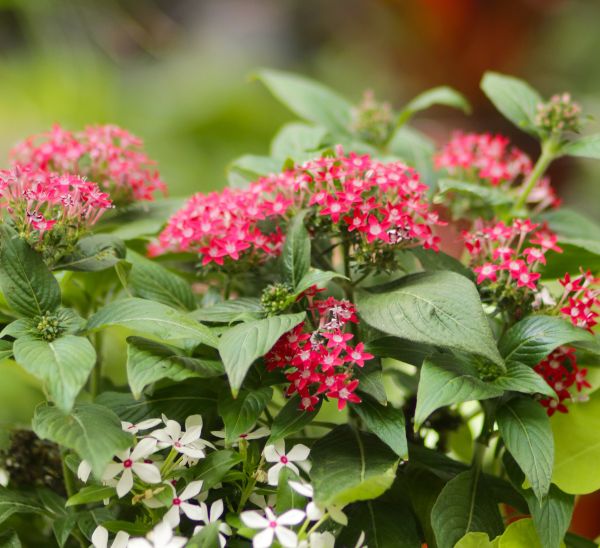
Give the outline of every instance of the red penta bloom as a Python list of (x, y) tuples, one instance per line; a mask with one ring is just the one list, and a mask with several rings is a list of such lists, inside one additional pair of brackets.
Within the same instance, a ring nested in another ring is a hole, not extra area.
[(312, 318), (312, 325), (319, 326), (314, 330), (310, 331), (306, 322), (301, 324), (282, 336), (265, 357), (265, 362), (268, 370), (279, 368), (284, 369), (289, 384), (286, 394), (290, 396), (297, 393), (300, 397), (300, 408), (311, 411), (318, 402), (320, 393), (330, 398), (338, 399), (338, 409), (343, 409), (348, 401), (359, 403), (361, 399), (354, 393), (360, 381), (352, 378), (353, 366), (362, 367), (366, 361), (373, 359), (373, 355), (364, 351), (364, 343), (359, 343), (354, 347), (347, 343), (353, 338), (351, 333), (344, 332), (348, 322), (357, 322), (354, 306), (347, 301), (340, 301), (331, 297), (323, 301), (309, 301), (309, 314)]
[(157, 192), (166, 193), (166, 187), (155, 167), (155, 163), (144, 153), (142, 140), (116, 125), (90, 126), (79, 132), (73, 133), (56, 125), (48, 132), (31, 136), (14, 147), (11, 153), (14, 165), (31, 165), (41, 170), (80, 176), (95, 181), (103, 190), (109, 194), (114, 204), (123, 205), (140, 200), (152, 200)]
[(598, 308), (600, 305), (600, 289), (598, 286), (600, 279), (593, 276), (589, 270), (585, 272), (582, 268), (579, 276), (572, 279), (569, 273), (565, 274), (564, 278), (558, 280), (564, 289), (563, 294), (556, 307), (564, 317), (569, 319), (574, 325), (586, 329), (591, 332), (593, 327), (597, 324)]

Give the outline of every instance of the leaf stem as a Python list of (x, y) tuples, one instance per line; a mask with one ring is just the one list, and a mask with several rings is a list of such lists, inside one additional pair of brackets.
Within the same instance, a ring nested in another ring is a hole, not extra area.
[(93, 335), (93, 342), (96, 353), (96, 361), (89, 382), (89, 390), (93, 400), (98, 394), (102, 377), (102, 361), (103, 357), (102, 354), (103, 338), (102, 333), (99, 331)]
[[(66, 451), (61, 451), (61, 462), (63, 478), (63, 481), (67, 495), (67, 499), (73, 496), (76, 491), (75, 482), (73, 474), (66, 464)], [(75, 537), (79, 543), (82, 548), (86, 548), (87, 544), (85, 540), (79, 531), (76, 528), (72, 530), (71, 535)]]

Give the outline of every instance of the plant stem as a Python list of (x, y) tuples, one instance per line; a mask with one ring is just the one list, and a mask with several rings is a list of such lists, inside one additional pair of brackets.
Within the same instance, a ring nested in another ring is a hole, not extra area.
[(542, 151), (533, 169), (524, 183), (524, 189), (514, 207), (513, 211), (518, 211), (524, 207), (528, 197), (550, 164), (556, 156), (559, 148), (559, 143), (552, 139), (550, 139), (542, 144)]
[(95, 399), (98, 394), (101, 382), (102, 374), (102, 353), (103, 337), (101, 331), (94, 334), (93, 341), (96, 353), (96, 362), (92, 371), (89, 383), (89, 390), (93, 399)]
[[(62, 450), (61, 455), (61, 463), (62, 467), (63, 481), (67, 495), (67, 499), (74, 495), (76, 491), (75, 482), (73, 474), (66, 464), (66, 452)], [(79, 531), (75, 527), (71, 533), (77, 540), (82, 548), (86, 548), (87, 544), (85, 540)]]

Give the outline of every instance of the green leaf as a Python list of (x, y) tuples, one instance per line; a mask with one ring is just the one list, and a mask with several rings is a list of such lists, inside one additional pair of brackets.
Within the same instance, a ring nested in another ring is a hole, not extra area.
[(267, 174), (281, 171), (281, 163), (278, 161), (268, 156), (262, 156), (246, 154), (237, 158), (230, 163), (228, 167), (228, 171), (238, 173), (249, 181), (251, 181)]
[(196, 534), (185, 544), (186, 548), (220, 548), (219, 533), (219, 523), (212, 523), (202, 526), (200, 532)]
[(0, 533), (0, 548), (22, 548), (21, 542), (16, 532), (11, 529), (6, 530)]
[(395, 408), (390, 405), (382, 405), (370, 397), (365, 397), (360, 404), (352, 404), (351, 407), (362, 420), (371, 432), (374, 434), (400, 457), (404, 459), (408, 458), (408, 450), (405, 426), (405, 419), (403, 411)]
[(325, 86), (315, 81), (295, 74), (274, 70), (264, 69), (257, 74), (257, 78), (264, 84), (275, 97), (293, 112), (305, 120), (319, 124), (331, 130), (346, 132), (351, 120), (351, 113), (352, 105), (342, 97)]
[(9, 357), (13, 354), (12, 348), (13, 344), (12, 342), (4, 340), (0, 340), (0, 362)]
[(310, 267), (311, 249), (310, 241), (308, 233), (304, 224), (304, 218), (307, 212), (305, 211), (294, 216), (289, 223), (285, 241), (282, 250), (282, 257), (283, 277), (286, 282), (296, 289), (300, 282), (308, 272)]
[(375, 339), (365, 344), (365, 351), (381, 358), (390, 358), (419, 367), (422, 365), (424, 359), (435, 352), (434, 348), (429, 345), (406, 340), (398, 337), (387, 336)]
[(508, 526), (503, 534), (498, 540), (497, 548), (514, 548), (518, 547), (537, 548), (549, 548), (542, 545), (536, 532), (532, 519), (526, 518), (514, 522)]
[(346, 424), (336, 428), (315, 443), (311, 452), (312, 467), (310, 474), (315, 493), (315, 500), (319, 505), (328, 506), (332, 504), (344, 505), (352, 502), (377, 498), (391, 486), (394, 480), (399, 460), (396, 454), (394, 453), (374, 435), (358, 432)]
[(548, 493), (541, 501), (537, 499), (532, 490), (523, 488), (525, 477), (521, 470), (509, 453), (505, 453), (503, 457), (504, 465), (512, 484), (525, 499), (539, 538), (544, 548), (559, 548), (561, 545), (572, 519), (575, 497), (562, 492), (556, 485), (551, 485)]
[(502, 438), (509, 452), (514, 458), (529, 481), (536, 496), (540, 501), (548, 492), (551, 482), (554, 454), (554, 446), (552, 430), (546, 411), (538, 402), (532, 399), (523, 397), (513, 399), (501, 406), (497, 411), (496, 417)]
[(145, 299), (157, 301), (164, 304), (186, 310), (194, 310), (196, 306), (195, 298), (189, 283), (156, 262), (148, 259), (128, 249), (127, 254), (127, 260), (131, 262), (133, 266), (129, 275), (129, 284), (137, 295)]
[(66, 543), (79, 518), (78, 515), (73, 513), (60, 516), (60, 517), (53, 519), (52, 524), (52, 529), (57, 542), (60, 548), (62, 548)]
[(254, 317), (257, 319), (264, 315), (264, 311), (258, 298), (241, 298), (240, 299), (230, 300), (215, 304), (206, 308), (201, 308), (194, 311), (189, 314), (190, 317), (200, 321), (216, 323), (230, 323), (235, 321), (242, 317)]
[(561, 148), (561, 155), (574, 156), (595, 159), (600, 159), (600, 133), (596, 133), (588, 136), (581, 137), (568, 143)]
[(54, 266), (54, 270), (87, 271), (100, 271), (112, 267), (126, 256), (126, 247), (123, 241), (111, 234), (98, 234), (85, 237), (78, 241), (73, 253), (61, 259), (59, 263)]
[(515, 362), (510, 362), (507, 366), (507, 371), (501, 376), (493, 380), (491, 384), (503, 389), (528, 394), (534, 394), (538, 393), (551, 398), (557, 398), (556, 393), (543, 377), (536, 372), (531, 367)]
[(476, 532), (470, 532), (461, 538), (456, 544), (454, 548), (492, 548), (494, 545), (490, 542), (489, 537), (486, 533)]
[(481, 88), (490, 100), (503, 115), (521, 129), (533, 135), (538, 135), (535, 120), (537, 105), (543, 102), (541, 95), (525, 82), (517, 78), (493, 72), (486, 72), (481, 83)]
[(78, 493), (76, 493), (69, 498), (66, 503), (67, 507), (97, 502), (108, 499), (116, 494), (116, 491), (114, 487), (101, 485), (92, 485), (83, 487)]
[(345, 511), (348, 517), (348, 525), (343, 528), (337, 540), (341, 546), (355, 546), (362, 532), (365, 534), (365, 545), (370, 547), (418, 548), (422, 546), (415, 518), (408, 504), (390, 503), (376, 500), (357, 503)]
[(433, 412), (441, 407), (468, 401), (488, 399), (503, 395), (503, 389), (480, 379), (476, 369), (472, 364), (457, 360), (454, 356), (438, 354), (426, 358), (422, 365), (417, 395), (417, 403), (415, 413), (415, 428), (419, 428)]
[(88, 462), (96, 476), (100, 476), (103, 472), (105, 467), (111, 460), (116, 453), (127, 449), (131, 446), (133, 441), (131, 435), (123, 431), (118, 417), (110, 410), (102, 405), (86, 403), (82, 403), (75, 406), (70, 414), (65, 414), (57, 408), (46, 404), (40, 405), (36, 410), (32, 423), (33, 430), (41, 439), (47, 439), (77, 452), (80, 457)]
[(426, 249), (422, 247), (418, 247), (408, 250), (419, 262), (424, 271), (451, 271), (464, 276), (473, 281), (476, 279), (472, 270), (464, 265), (458, 260), (451, 256), (441, 251), (437, 252), (431, 249)]
[(216, 336), (206, 327), (174, 309), (163, 304), (139, 298), (129, 298), (110, 302), (89, 318), (88, 329), (92, 331), (115, 325), (146, 333), (151, 334), (163, 340), (171, 340), (186, 339), (195, 340), (216, 348), (218, 342)]
[(346, 277), (336, 272), (330, 271), (324, 271), (317, 269), (310, 269), (298, 282), (295, 288), (295, 293), (298, 295), (304, 291), (315, 285), (322, 287), (324, 285), (332, 279), (337, 278), (342, 278), (346, 279)]
[(504, 335), (499, 342), (498, 347), (507, 364), (517, 362), (532, 366), (537, 365), (541, 360), (546, 358), (554, 349), (562, 345), (578, 341), (587, 341), (592, 339), (591, 335), (583, 329), (574, 326), (565, 319), (550, 316), (534, 315), (527, 317), (513, 325)]
[(23, 368), (33, 375), (42, 380), (49, 395), (59, 408), (66, 412), (71, 409), (78, 394), (85, 384), (90, 373), (94, 367), (96, 359), (96, 352), (87, 338), (70, 335), (64, 335), (50, 342), (35, 338), (33, 335), (26, 335), (17, 339), (14, 343), (13, 348), (15, 359)]
[(273, 443), (277, 441), (288, 437), (297, 432), (309, 424), (317, 415), (322, 403), (320, 399), (313, 412), (300, 409), (300, 397), (296, 395), (289, 399), (283, 408), (279, 412), (275, 418), (271, 426), (271, 434), (269, 439), (269, 443)]
[(61, 305), (61, 296), (59, 284), (45, 264), (41, 256), (36, 252), (10, 228), (3, 223), (0, 227), (0, 287), (8, 304), (15, 312), (26, 317), (31, 317), (53, 311)]
[(30, 493), (19, 491), (14, 491), (0, 485), (0, 524), (7, 520), (11, 515), (18, 513), (25, 513), (46, 514), (45, 510), (39, 499), (34, 492)]
[(357, 296), (357, 306), (359, 314), (367, 323), (385, 333), (418, 342), (465, 351), (484, 356), (503, 368), (503, 361), (498, 351), (475, 287), (473, 283), (465, 277), (453, 272), (440, 271), (410, 274), (393, 283), (366, 291), (359, 292)]
[(282, 335), (293, 328), (304, 320), (305, 313), (297, 313), (277, 316), (265, 319), (247, 322), (236, 325), (223, 333), (220, 339), (218, 347), (234, 396), (241, 386), (248, 370), (254, 361), (268, 352)]
[(327, 132), (325, 128), (312, 126), (304, 123), (293, 122), (285, 125), (279, 130), (272, 141), (270, 150), (271, 156), (279, 160), (284, 161), (290, 158), (296, 162), (303, 162), (315, 157)]
[(408, 122), (413, 115), (420, 111), (425, 110), (435, 105), (443, 105), (459, 109), (468, 114), (471, 108), (468, 102), (464, 96), (455, 90), (447, 86), (439, 86), (426, 91), (418, 95), (408, 103), (400, 113), (396, 122), (397, 126), (401, 126)]
[(224, 374), (224, 369), (220, 361), (212, 360), (206, 360), (179, 355), (176, 349), (141, 337), (127, 337), (127, 370), (128, 382), (134, 397), (138, 398), (146, 386), (164, 378), (168, 378), (177, 382), (192, 377), (198, 377), (207, 378), (219, 376)]
[(396, 130), (388, 144), (388, 150), (393, 154), (412, 166), (416, 168), (421, 175), (423, 180), (431, 189), (435, 188), (437, 178), (437, 174), (433, 164), (432, 157), (435, 151), (436, 147), (433, 141), (424, 134), (405, 124)]
[(495, 206), (509, 204), (514, 201), (514, 196), (507, 192), (498, 188), (490, 186), (485, 186), (473, 183), (449, 179), (442, 179), (438, 181), (438, 186), (441, 193), (446, 193), (451, 192), (464, 195), (473, 196), (481, 199), (486, 205)]
[(280, 470), (278, 481), (276, 496), (276, 501), (275, 510), (277, 514), (281, 514), (293, 508), (303, 508), (307, 505), (307, 500), (289, 485), (289, 481), (300, 481), (299, 477), (292, 469), (285, 467)]
[(383, 382), (383, 374), (381, 362), (382, 361), (375, 359), (367, 361), (364, 366), (355, 370), (354, 376), (359, 382), (358, 391), (362, 393), (367, 394), (383, 405), (387, 405), (387, 396)]
[(436, 540), (439, 548), (453, 548), (458, 541), (466, 534), (470, 532), (486, 532), (492, 539), (503, 532), (502, 520), (496, 504), (489, 495), (480, 472), (475, 470), (469, 470), (461, 473), (447, 483), (441, 492), (432, 510), (431, 518)]
[(588, 402), (569, 405), (569, 412), (565, 414), (554, 414), (550, 422), (554, 434), (555, 452), (554, 470), (552, 481), (565, 492), (571, 494), (587, 494), (600, 489), (600, 474), (598, 474), (598, 464), (600, 460), (600, 438), (597, 434), (600, 430), (600, 392), (596, 391), (591, 396)]
[(203, 480), (203, 490), (208, 491), (216, 485), (221, 482), (229, 470), (241, 462), (242, 458), (238, 452), (226, 449), (224, 450), (214, 451), (210, 453), (195, 466), (189, 469), (193, 474), (193, 478)]
[(226, 437), (225, 439), (227, 443), (233, 442), (242, 434), (248, 433), (253, 427), (260, 416), (272, 398), (273, 394), (273, 389), (269, 387), (263, 387), (257, 390), (241, 390), (235, 399), (228, 390), (224, 391), (219, 398), (218, 408), (219, 414), (222, 418), (225, 426)]

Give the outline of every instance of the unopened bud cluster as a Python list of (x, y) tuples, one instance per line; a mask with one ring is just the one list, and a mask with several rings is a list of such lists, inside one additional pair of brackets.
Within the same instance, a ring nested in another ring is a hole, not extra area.
[(376, 100), (372, 91), (368, 90), (364, 93), (362, 102), (352, 110), (352, 121), (350, 129), (362, 139), (373, 144), (380, 144), (385, 142), (390, 136), (394, 126), (393, 121), (393, 113), (389, 103), (381, 103)]
[(59, 320), (56, 316), (48, 312), (45, 313), (45, 314), (36, 318), (37, 322), (35, 326), (38, 332), (44, 340), (50, 342), (56, 339), (61, 334), (62, 330)]
[(268, 316), (275, 315), (283, 312), (293, 304), (295, 300), (295, 297), (292, 292), (292, 288), (287, 284), (277, 283), (268, 286), (263, 292), (261, 298), (261, 304)]
[(535, 121), (537, 127), (550, 134), (560, 134), (566, 132), (579, 132), (581, 127), (581, 108), (579, 104), (573, 101), (569, 93), (553, 95), (549, 102), (538, 104)]

